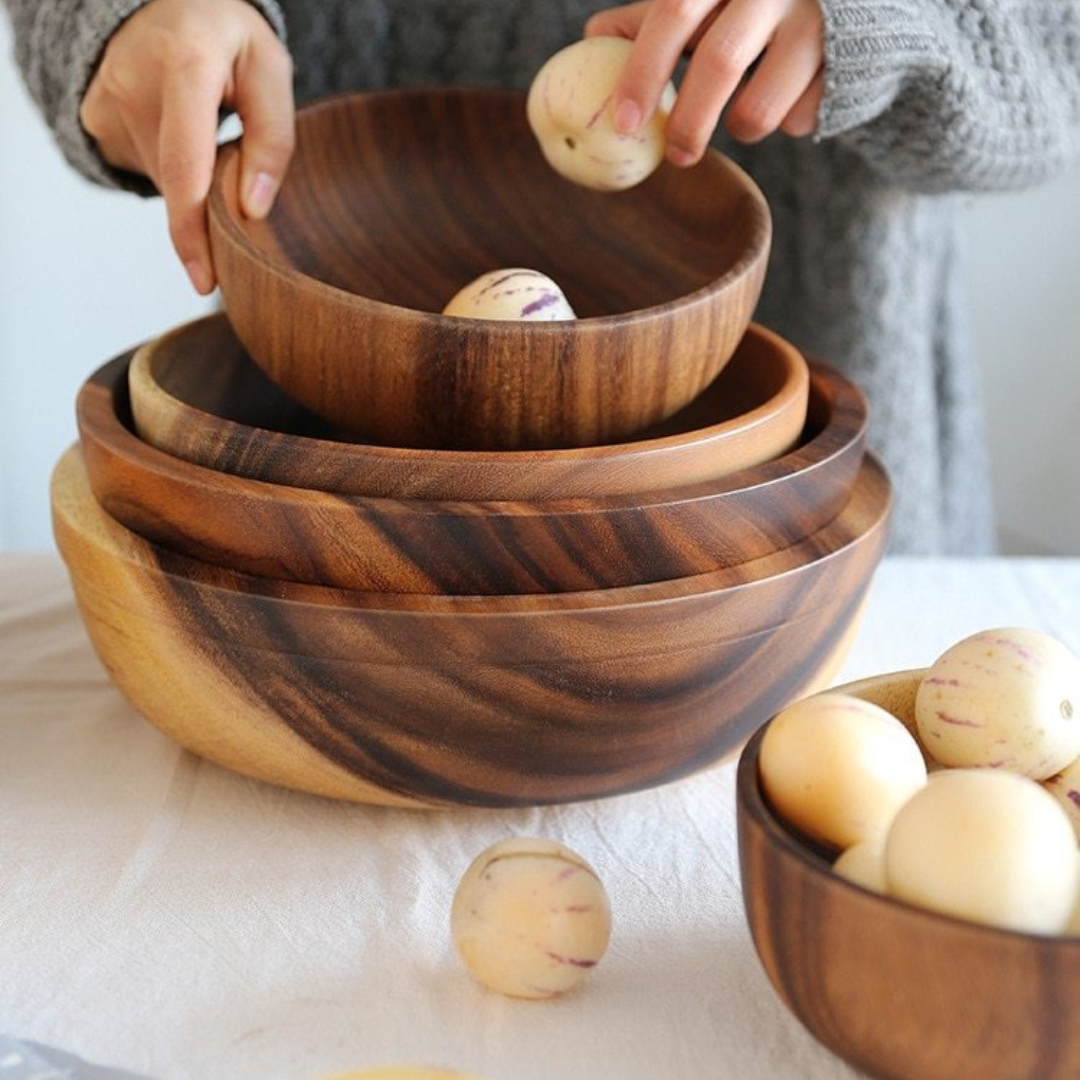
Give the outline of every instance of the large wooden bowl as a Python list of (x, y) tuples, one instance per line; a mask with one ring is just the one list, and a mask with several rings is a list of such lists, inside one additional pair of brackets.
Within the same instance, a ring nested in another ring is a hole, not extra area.
[(106, 514), (93, 496), (78, 449), (59, 462), (52, 486), (55, 531), (91, 640), (117, 684), (148, 718), (192, 751), (252, 776), (326, 795), (357, 800), (422, 805), (529, 805), (595, 798), (664, 783), (703, 767), (739, 745), (758, 724), (832, 668), (885, 544), (890, 497), (888, 477), (868, 455), (847, 507), (817, 534), (767, 558), (729, 570), (653, 585), (546, 596), (456, 597), (364, 594), (248, 577), (170, 553), (138, 537)]
[(208, 562), (271, 578), (372, 591), (450, 594), (544, 593), (631, 585), (682, 577), (743, 563), (789, 545), (824, 526), (845, 504), (863, 452), (866, 405), (861, 393), (832, 369), (816, 368), (809, 437), (797, 450), (771, 463), (711, 483), (636, 496), (549, 501), (447, 502), (346, 496), (269, 484), (210, 470), (165, 454), (140, 440), (131, 429), (127, 398), (126, 358), (118, 358), (95, 373), (77, 395), (77, 419), (94, 492), (109, 513), (138, 534), (174, 551)]
[[(715, 152), (690, 171), (666, 166), (637, 188), (617, 194), (595, 192), (565, 181), (546, 164), (527, 125), (523, 94), (515, 91), (440, 89), (353, 94), (327, 99), (298, 112), (297, 152), (268, 221), (247, 221), (238, 208), (238, 147), (221, 151), (208, 207), (213, 258), (228, 316), (249, 353), (276, 383), (312, 411), (373, 442), (399, 446), (494, 448), (585, 446), (626, 439), (679, 410), (714, 379), (743, 335), (760, 293), (771, 236), (769, 211), (759, 190), (739, 168)], [(555, 323), (504, 322), (446, 317), (439, 312), (459, 289), (483, 272), (523, 266), (549, 274), (562, 286), (580, 319)]]
[[(758, 778), (761, 731), (747, 745), (740, 760), (737, 784), (737, 808), (741, 869), (746, 914), (758, 953), (775, 990), (813, 1035), (856, 1068), (882, 1080), (956, 1080), (959, 1076), (990, 1080), (1075, 1080), (1080, 1072), (1080, 938), (1050, 938), (990, 928), (920, 909), (868, 891), (833, 874), (824, 855), (789, 830), (773, 813), (761, 791)], [(911, 727), (916, 687), (925, 672), (909, 670), (837, 688), (882, 705)]]
[(795, 446), (804, 428), (809, 384), (806, 361), (792, 345), (764, 328), (751, 325), (726, 368), (693, 403), (636, 442), (558, 450), (508, 451), (459, 451), (372, 446), (349, 441), (277, 388), (247, 356), (224, 316), (214, 315), (176, 329), (136, 350), (129, 371), (131, 406), (136, 432), (146, 441), (172, 455), (212, 469), (284, 485), (353, 495), (444, 500), (543, 500), (644, 493), (710, 481), (779, 457)]

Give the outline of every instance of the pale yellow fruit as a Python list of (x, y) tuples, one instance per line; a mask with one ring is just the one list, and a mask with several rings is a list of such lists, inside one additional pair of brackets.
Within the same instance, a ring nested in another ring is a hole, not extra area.
[(620, 133), (613, 124), (612, 94), (633, 48), (630, 40), (614, 37), (590, 37), (577, 42), (557, 52), (540, 68), (533, 80), (527, 98), (527, 118), (545, 157), (554, 169), (573, 182), (596, 190), (613, 191), (629, 188), (646, 179), (663, 161), (666, 148), (665, 128), (677, 93), (669, 81), (653, 115), (633, 133)]
[(918, 690), (915, 709), (919, 737), (932, 757), (948, 766), (1001, 768), (1041, 780), (1056, 774), (1080, 756), (1080, 660), (1059, 640), (1042, 632), (1020, 628), (992, 629), (970, 636), (947, 650), (929, 669)]
[(879, 706), (852, 696), (832, 692), (804, 699), (783, 710), (768, 725), (761, 745), (760, 772), (763, 790), (774, 810), (791, 824), (813, 838), (843, 850), (885, 831), (898, 807), (926, 782), (926, 767), (918, 743), (900, 721)]
[(1064, 931), (1077, 900), (1079, 863), (1073, 828), (1061, 807), (1039, 784), (1018, 774), (988, 769), (955, 769), (938, 772), (896, 814), (886, 840), (885, 866), (889, 894), (904, 901), (967, 920), (1033, 933), (1058, 934)]
[(1055, 775), (1043, 781), (1043, 785), (1064, 809), (1072, 824), (1076, 834), (1080, 839), (1080, 759), (1076, 759)]
[(464, 287), (447, 303), (441, 314), (452, 316), (505, 321), (554, 321), (573, 320), (576, 316), (559, 285), (549, 277), (537, 271), (523, 268), (510, 268), (491, 271), (481, 275)]
[(885, 855), (885, 834), (876, 834), (846, 849), (833, 863), (833, 869), (838, 875), (851, 882), (874, 892), (886, 893)]
[(517, 838), (497, 843), (480, 854), (467, 869), (456, 892), (451, 913), (451, 929), (455, 947), (471, 974), (484, 985), (512, 997), (545, 998), (560, 994), (579, 984), (604, 955), (610, 938), (611, 916), (606, 890), (593, 868), (579, 855), (553, 840)]
[[(1080, 935), (1080, 887), (1078, 887), (1077, 894), (1077, 899), (1070, 917), (1064, 930), (1064, 935), (1076, 937)], [(1080, 879), (1080, 868), (1078, 868), (1078, 879)], [(1078, 854), (1078, 863), (1080, 863), (1080, 854)]]

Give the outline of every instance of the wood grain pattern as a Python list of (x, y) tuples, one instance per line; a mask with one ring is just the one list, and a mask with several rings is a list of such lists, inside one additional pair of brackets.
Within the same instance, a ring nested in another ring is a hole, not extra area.
[[(824, 858), (776, 819), (762, 796), (758, 780), (761, 731), (749, 741), (738, 766), (737, 799), (740, 858), (747, 917), (758, 954), (775, 989), (803, 1024), (825, 1045), (860, 1070), (881, 1080), (952, 1080), (974, 1076), (982, 1080), (1073, 1080), (1080, 1075), (1080, 938), (1050, 938), (999, 930), (946, 917), (875, 895), (832, 875)], [(837, 688), (881, 704), (911, 727), (915, 687), (923, 672), (909, 670)]]
[(104, 513), (92, 494), (80, 451), (72, 450), (58, 463), (52, 486), (54, 527), (91, 639), (116, 683), (144, 715), (194, 752), (264, 780), (336, 797), (433, 805), (515, 806), (591, 799), (667, 782), (706, 766), (742, 742), (757, 725), (832, 666), (884, 547), (890, 501), (889, 481), (872, 457), (866, 457), (851, 499), (834, 522), (794, 546), (748, 565), (668, 583), (552, 596), (455, 597), (366, 594), (252, 578), (173, 554), (138, 537)]
[[(319, 415), (378, 444), (461, 449), (587, 446), (625, 439), (678, 411), (714, 379), (743, 335), (761, 290), (772, 228), (764, 197), (745, 173), (714, 151), (692, 170), (663, 166), (648, 181), (624, 193), (600, 193), (571, 184), (547, 166), (526, 123), (523, 93), (512, 91), (448, 89), (380, 92), (335, 97), (299, 110), (297, 151), (270, 219), (248, 222), (237, 208), (238, 152), (235, 144), (220, 153), (208, 209), (213, 258), (229, 318), (249, 353), (278, 385)], [(546, 273), (561, 285), (580, 319), (561, 323), (500, 322), (446, 317), (438, 313), (462, 286), (488, 270), (522, 266)]]
[(136, 350), (129, 372), (131, 408), (137, 434), (158, 449), (207, 468), (274, 483), (350, 495), (443, 500), (527, 500), (639, 494), (711, 481), (780, 456), (796, 446), (805, 422), (809, 379), (805, 359), (789, 343), (761, 327), (751, 326), (723, 371), (693, 403), (634, 443), (544, 451), (454, 451), (370, 446), (353, 442), (289, 398), (249, 359), (223, 315), (214, 315), (177, 329)]
[(76, 413), (94, 493), (111, 515), (142, 536), (173, 550), (208, 562), (275, 579), (382, 592), (457, 594), (542, 593), (616, 587), (674, 579), (745, 562), (796, 542), (834, 517), (848, 499), (862, 453), (867, 407), (860, 392), (833, 370), (815, 368), (811, 423), (821, 425), (798, 450), (774, 462), (711, 483), (641, 496), (546, 501), (460, 502), (373, 499), (279, 486), (208, 470), (160, 452), (137, 438), (130, 427), (125, 358), (118, 358), (95, 373), (78, 393)]

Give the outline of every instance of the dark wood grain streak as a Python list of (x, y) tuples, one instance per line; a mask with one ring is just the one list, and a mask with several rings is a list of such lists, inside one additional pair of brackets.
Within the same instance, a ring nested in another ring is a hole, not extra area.
[(543, 501), (465, 502), (377, 499), (284, 487), (209, 470), (172, 457), (139, 440), (130, 427), (125, 355), (100, 368), (80, 390), (75, 411), (94, 493), (111, 515), (140, 535), (171, 550), (208, 562), (271, 578), (379, 592), (479, 595), (573, 591), (624, 586), (686, 577), (759, 558), (817, 531), (838, 513), (848, 497), (862, 458), (867, 406), (860, 392), (831, 368), (815, 365), (810, 398), (810, 436), (790, 455), (714, 482), (640, 496)]
[(148, 718), (192, 750), (239, 771), (289, 786), (364, 801), (483, 806), (535, 805), (601, 797), (666, 782), (706, 765), (737, 745), (765, 718), (833, 665), (885, 543), (890, 499), (888, 479), (868, 456), (847, 506), (818, 535), (753, 563), (670, 583), (547, 596), (465, 597), (367, 594), (253, 578), (168, 552), (138, 537), (105, 514), (93, 497), (81, 455), (72, 450), (57, 467), (53, 485), (54, 526), (91, 638), (118, 685)]
[[(958, 1076), (991, 1080), (1074, 1080), (1080, 1073), (1080, 938), (1055, 938), (1004, 931), (946, 917), (873, 894), (833, 875), (826, 860), (776, 818), (761, 794), (758, 778), (761, 731), (745, 747), (738, 769), (737, 806), (741, 873), (747, 918), (759, 957), (778, 995), (816, 1038), (858, 1069), (881, 1080), (955, 1080)], [(924, 673), (911, 670), (838, 688), (882, 705), (910, 724), (915, 685)]]
[[(760, 293), (772, 231), (767, 205), (754, 183), (715, 151), (690, 171), (664, 166), (637, 189), (608, 195), (570, 184), (548, 167), (528, 129), (521, 92), (449, 89), (384, 92), (336, 97), (303, 108), (298, 115), (296, 156), (268, 222), (248, 222), (237, 209), (238, 151), (234, 144), (221, 152), (208, 205), (214, 261), (230, 321), (255, 360), (277, 384), (316, 413), (373, 441), (401, 446), (489, 448), (588, 446), (629, 437), (677, 411), (714, 380), (744, 333)], [(521, 265), (547, 272), (562, 286), (581, 318), (573, 322), (541, 324), (446, 318), (439, 313), (452, 295), (482, 272)]]

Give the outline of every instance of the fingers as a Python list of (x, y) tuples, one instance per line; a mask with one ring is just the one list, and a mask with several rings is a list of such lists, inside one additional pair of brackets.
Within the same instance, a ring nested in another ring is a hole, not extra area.
[[(613, 103), (615, 127), (625, 132), (636, 130), (655, 110), (665, 85), (670, 79), (680, 58), (700, 26), (716, 5), (714, 0), (655, 0), (651, 3), (639, 4), (613, 12), (611, 25), (622, 30), (622, 36), (633, 36), (635, 47), (615, 90)], [(669, 152), (678, 156), (681, 148), (671, 146), (669, 125)]]
[(644, 17), (651, 5), (650, 0), (641, 1), (605, 10), (592, 15), (587, 21), (584, 30), (584, 37), (601, 36), (616, 36), (632, 40), (636, 38)]
[[(756, 142), (779, 129), (821, 71), (820, 27), (815, 24), (806, 25), (802, 19), (792, 19), (779, 24), (756, 69), (736, 95), (727, 113), (727, 129), (737, 139), (744, 142)], [(810, 119), (810, 129), (801, 133), (808, 134), (813, 128), (820, 96), (819, 92)], [(807, 109), (798, 115), (804, 122), (807, 118)]]
[(799, 99), (789, 112), (781, 125), (782, 130), (787, 134), (794, 137), (801, 137), (813, 134), (817, 127), (817, 118), (824, 92), (824, 73), (820, 68), (815, 77)]
[(635, 48), (613, 96), (615, 124), (622, 131), (633, 131), (650, 116), (682, 55), (692, 51), (667, 127), (668, 159), (679, 165), (690, 165), (701, 158), (726, 108), (730, 134), (743, 141), (756, 141), (781, 128), (791, 135), (809, 134), (814, 128), (822, 94), (823, 26), (819, 0), (655, 0), (616, 7), (595, 15), (586, 25), (586, 35), (609, 34), (635, 40)]
[(243, 137), (241, 143), (240, 197), (243, 213), (252, 218), (264, 218), (269, 211), (286, 172), (295, 145), (295, 125), (291, 62), (286, 51), (271, 33), (249, 45), (237, 61), (234, 105), (243, 122)]
[(777, 5), (769, 0), (735, 0), (720, 12), (698, 43), (681, 85), (678, 99), (667, 126), (668, 159), (679, 165), (693, 164), (701, 158), (719, 122), (721, 114), (748, 71), (765, 50), (776, 27)]
[(175, 249), (196, 290), (204, 295), (212, 291), (215, 283), (206, 220), (206, 200), (211, 184), (216, 153), (216, 136), (219, 106), (223, 99), (229, 72), (220, 65), (197, 60), (173, 69), (166, 76), (163, 86), (163, 104), (158, 136), (157, 168), (152, 174), (166, 203), (170, 234)]
[(165, 199), (172, 242), (198, 292), (209, 293), (215, 285), (205, 214), (217, 150), (218, 121), (221, 107), (235, 107), (244, 125), (241, 152), (242, 208), (253, 218), (268, 213), (292, 154), (294, 117), (291, 64), (287, 52), (258, 11), (244, 0), (155, 0), (130, 14), (111, 38), (80, 106), (80, 118), (107, 164), (149, 176)]

